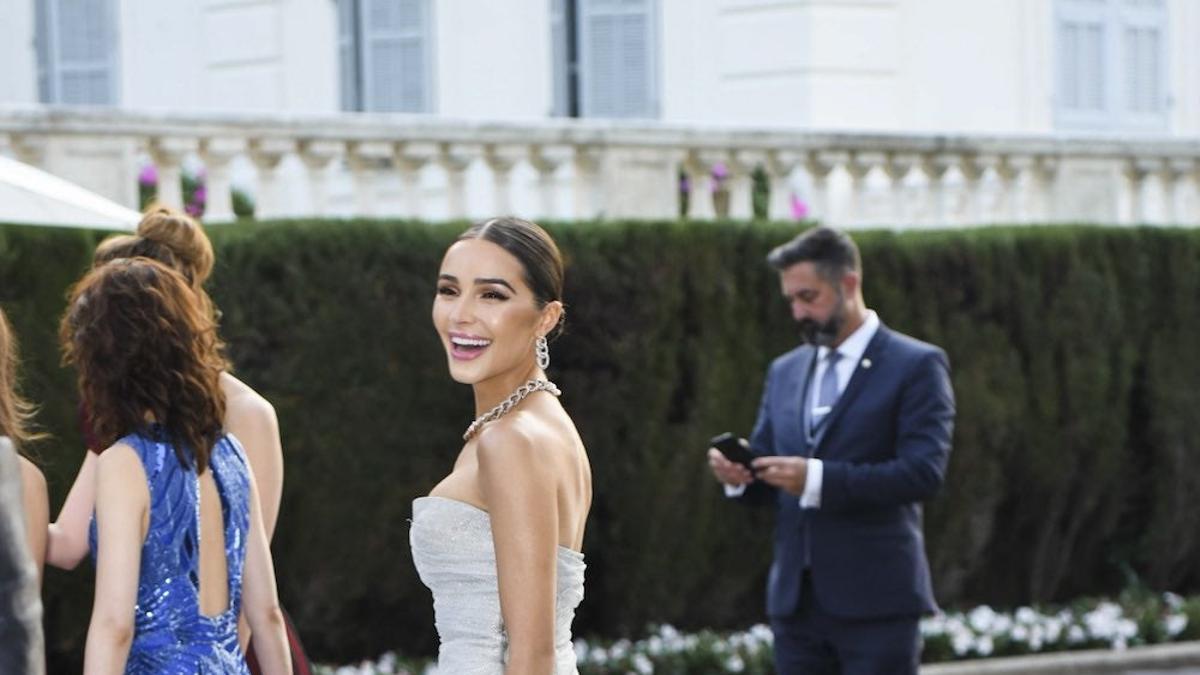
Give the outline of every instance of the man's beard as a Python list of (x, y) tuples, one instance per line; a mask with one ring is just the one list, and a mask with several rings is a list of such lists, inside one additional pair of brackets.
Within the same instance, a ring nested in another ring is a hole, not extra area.
[(845, 323), (845, 307), (841, 293), (839, 293), (837, 308), (826, 321), (821, 322), (811, 319), (804, 319), (799, 322), (799, 330), (802, 340), (806, 343), (816, 346), (833, 347)]

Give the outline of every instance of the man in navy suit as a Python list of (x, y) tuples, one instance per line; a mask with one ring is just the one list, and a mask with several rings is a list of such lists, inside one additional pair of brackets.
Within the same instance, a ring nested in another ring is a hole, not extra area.
[(772, 250), (767, 262), (780, 273), (781, 287), (806, 344), (778, 357), (769, 368), (758, 417), (748, 445), (754, 453), (753, 472), (710, 448), (708, 456), (715, 477), (726, 486), (727, 495), (748, 502), (774, 502), (778, 510), (774, 560), (768, 579), (767, 608), (775, 638), (775, 655), (778, 675), (841, 673), (848, 675), (898, 675), (917, 673), (920, 653), (919, 618), (936, 610), (922, 529), (922, 502), (933, 496), (942, 484), (950, 451), (955, 407), (947, 357), (941, 349), (888, 329), (864, 303), (861, 288), (863, 274), (858, 248), (846, 233), (819, 226)]

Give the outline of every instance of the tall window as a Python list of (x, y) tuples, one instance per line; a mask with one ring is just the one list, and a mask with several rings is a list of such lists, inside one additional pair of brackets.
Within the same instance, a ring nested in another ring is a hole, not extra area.
[(550, 5), (554, 95), (554, 113), (560, 116), (622, 118), (650, 118), (658, 116), (658, 0), (551, 0)]
[(44, 103), (82, 105), (115, 105), (117, 98), (117, 70), (116, 65), (117, 41), (115, 0), (34, 0), (36, 28), (35, 43), (37, 55), (39, 100)]
[(383, 112), (429, 112), (431, 108), (431, 31), (431, 3), (427, 0), (337, 0), (339, 21), (339, 71), (342, 108), (348, 110)]
[(1167, 55), (1167, 9), (1165, 0), (1057, 0), (1055, 33), (1057, 57), (1056, 107), (1059, 127), (1092, 130), (1131, 130), (1166, 131), (1168, 118)]

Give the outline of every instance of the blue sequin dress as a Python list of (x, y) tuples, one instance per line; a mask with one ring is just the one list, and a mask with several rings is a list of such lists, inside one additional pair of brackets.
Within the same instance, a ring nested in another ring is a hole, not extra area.
[[(129, 675), (249, 674), (237, 634), (249, 520), (250, 500), (249, 475), (244, 451), (235, 438), (225, 434), (214, 447), (209, 465), (221, 500), (227, 561), (229, 609), (215, 617), (203, 616), (199, 604), (199, 482), (196, 472), (181, 465), (171, 443), (151, 432), (129, 435), (118, 442), (131, 446), (141, 459), (147, 477), (150, 497), (149, 524), (142, 550), (135, 617), (135, 631), (125, 671)], [(94, 560), (97, 551), (96, 524), (93, 518), (88, 538)]]

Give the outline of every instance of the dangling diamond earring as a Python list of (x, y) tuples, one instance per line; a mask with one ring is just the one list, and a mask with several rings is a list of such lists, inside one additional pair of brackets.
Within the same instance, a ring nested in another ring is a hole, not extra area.
[(543, 336), (537, 338), (535, 345), (535, 352), (537, 365), (544, 371), (550, 366), (550, 356), (547, 339)]

